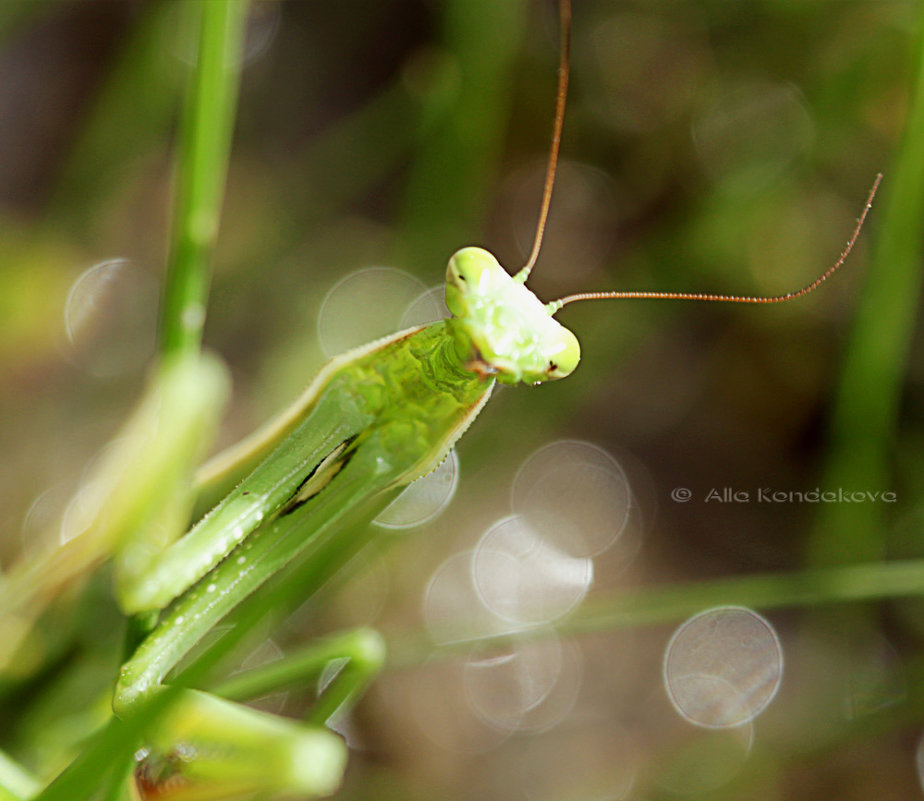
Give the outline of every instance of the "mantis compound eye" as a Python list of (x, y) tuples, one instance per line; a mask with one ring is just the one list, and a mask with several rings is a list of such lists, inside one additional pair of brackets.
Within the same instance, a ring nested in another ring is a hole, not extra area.
[(553, 380), (563, 378), (571, 374), (577, 366), (580, 360), (580, 345), (575, 335), (569, 329), (561, 328), (558, 340), (555, 344), (556, 350), (549, 358), (548, 379)]

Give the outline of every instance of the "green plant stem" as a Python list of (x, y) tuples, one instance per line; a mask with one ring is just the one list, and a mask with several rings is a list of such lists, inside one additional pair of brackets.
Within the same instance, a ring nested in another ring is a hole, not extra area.
[[(867, 283), (862, 295), (833, 406), (829, 450), (822, 486), (855, 490), (888, 490), (890, 486), (889, 454), (895, 443), (899, 403), (921, 289), (921, 260), (924, 249), (924, 23), (918, 37), (912, 95), (903, 142), (895, 162), (884, 178), (881, 217), (870, 220), (877, 230)], [(862, 562), (880, 558), (884, 550), (881, 504), (827, 504), (819, 517), (807, 552), (810, 565)]]
[(326, 638), (280, 660), (233, 676), (214, 689), (216, 694), (232, 700), (246, 701), (287, 686), (318, 680), (333, 661), (341, 660), (345, 663), (334, 679), (330, 681), (310, 713), (310, 720), (322, 726), (342, 708), (347, 708), (358, 698), (381, 669), (385, 654), (384, 642), (378, 632), (371, 629), (359, 628)]
[[(465, 632), (446, 630), (445, 641), (452, 641), (450, 645), (436, 646), (426, 635), (392, 632), (388, 638), (388, 669), (398, 669), (419, 665), (437, 653), (447, 657), (459, 652), (502, 645), (510, 639), (539, 638), (552, 635), (569, 636), (676, 622), (705, 609), (721, 606), (739, 606), (764, 610), (924, 595), (924, 559), (884, 563), (874, 563), (779, 574), (764, 574), (638, 590), (585, 603), (571, 616), (555, 626), (539, 627), (509, 635), (487, 637), (467, 636)], [(237, 698), (247, 697), (250, 692), (265, 694), (290, 686), (307, 665), (315, 665), (317, 646), (313, 645), (291, 653), (285, 659), (248, 672), (217, 690)]]
[(708, 608), (725, 605), (741, 606), (765, 610), (788, 607), (808, 607), (817, 605), (913, 596), (924, 594), (924, 559), (883, 563), (871, 563), (788, 573), (738, 577), (708, 582), (668, 586), (586, 604), (558, 629), (565, 635), (673, 622)]
[[(874, 563), (780, 574), (766, 574), (651, 588), (584, 603), (574, 614), (552, 629), (557, 636), (569, 636), (676, 622), (703, 610), (720, 606), (739, 606), (763, 610), (912, 596), (924, 594), (924, 559), (888, 563)], [(433, 652), (433, 645), (427, 645), (425, 654), (414, 649), (422, 647), (409, 642), (410, 650), (402, 646), (390, 650), (389, 667), (417, 663)], [(506, 639), (497, 637), (469, 640), (458, 645), (470, 650), (475, 645), (491, 646)], [(515, 637), (543, 636), (543, 629), (534, 632), (518, 632)]]
[(194, 351), (200, 347), (210, 278), (210, 263), (218, 231), (222, 197), (225, 183), (239, 80), (242, 42), (247, 13), (247, 0), (198, 0), (188, 9), (199, 16), (199, 43), (197, 61), (188, 92), (180, 130), (175, 209), (161, 321), (161, 354), (165, 359)]

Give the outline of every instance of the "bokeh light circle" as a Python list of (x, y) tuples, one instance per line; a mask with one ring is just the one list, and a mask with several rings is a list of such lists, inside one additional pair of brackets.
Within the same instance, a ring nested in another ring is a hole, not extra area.
[(525, 714), (541, 705), (553, 690), (562, 672), (563, 658), (561, 643), (555, 638), (540, 641), (518, 643), (502, 654), (469, 660), (465, 665), (464, 682), (466, 696), (474, 713), (491, 726), (508, 731), (517, 731)]
[(511, 516), (501, 520), (483, 534), (476, 548), (472, 565), (475, 587), (484, 606), (502, 619), (519, 625), (538, 625), (554, 621), (573, 609), (585, 596), (593, 581), (593, 562), (589, 559), (570, 555), (546, 540), (521, 516)]
[(441, 513), (452, 500), (458, 485), (458, 459), (454, 450), (451, 450), (445, 459), (435, 470), (411, 483), (394, 501), (375, 518), (374, 523), (384, 528), (399, 530), (419, 526), (433, 519)]
[(706, 728), (723, 728), (740, 726), (749, 723), (761, 713), (773, 699), (781, 683), (783, 664), (782, 648), (778, 636), (767, 620), (751, 610), (739, 607), (721, 607), (705, 611), (689, 619), (676, 630), (666, 648), (663, 665), (663, 680), (668, 696), (676, 711), (693, 724)]
[(475, 714), (495, 728), (533, 734), (548, 731), (562, 723), (574, 708), (583, 681), (583, 664), (580, 650), (573, 643), (558, 641), (545, 632), (542, 640), (517, 642), (505, 655), (489, 661), (475, 657), (468, 662), (465, 675), (467, 696)]
[(466, 664), (460, 661), (432, 658), (417, 671), (410, 703), (419, 728), (430, 742), (449, 752), (467, 754), (480, 754), (493, 750), (510, 736), (511, 732), (488, 724), (474, 713), (463, 689)]
[(473, 569), (474, 551), (466, 551), (454, 554), (445, 559), (432, 573), (426, 588), (423, 601), (423, 615), (426, 628), (431, 640), (437, 643), (453, 643), (517, 631), (519, 627), (501, 619), (484, 606), (474, 582)]
[(403, 312), (427, 289), (420, 281), (408, 273), (390, 267), (370, 267), (349, 274), (332, 287), (324, 299), (318, 312), (317, 331), (319, 344), (325, 355), (330, 358), (398, 331)]
[(445, 301), (445, 286), (441, 284), (424, 291), (410, 303), (402, 316), (398, 326), (400, 330), (436, 322), (451, 316)]
[(617, 460), (601, 448), (586, 442), (574, 440), (561, 440), (550, 444), (533, 453), (518, 470), (511, 491), (511, 503), (515, 514), (522, 516), (531, 528), (548, 543), (570, 555), (587, 558), (597, 555), (611, 547), (624, 532), (637, 505), (625, 472)]
[(151, 275), (127, 259), (112, 259), (97, 264), (84, 271), (73, 283), (68, 294), (64, 311), (64, 330), (70, 359), (91, 375), (102, 378), (111, 377), (142, 368), (153, 353), (159, 292), (156, 282)]

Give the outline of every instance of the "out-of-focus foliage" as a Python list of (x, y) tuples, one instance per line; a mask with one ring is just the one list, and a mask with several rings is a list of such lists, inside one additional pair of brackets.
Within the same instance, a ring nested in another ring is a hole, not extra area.
[[(886, 172), (880, 200), (845, 270), (813, 296), (782, 307), (724, 307), (642, 302), (574, 305), (559, 315), (582, 341), (583, 363), (567, 382), (499, 392), (460, 445), (460, 491), (442, 517), (369, 557), (358, 577), (275, 635), (283, 651), (317, 632), (365, 622), (390, 631), (421, 630), (427, 581), (449, 556), (469, 549), (495, 520), (509, 513), (513, 476), (530, 453), (552, 440), (586, 439), (614, 454), (633, 487), (640, 545), (633, 561), (604, 554), (595, 562), (592, 598), (645, 585), (787, 569), (841, 561), (838, 527), (863, 521), (868, 556), (924, 557), (922, 342), (911, 318), (919, 303), (913, 269), (903, 283), (879, 260), (866, 289), (871, 254), (896, 253), (879, 240), (915, 86), (921, 11), (911, 1), (670, 3), (583, 0), (575, 7), (571, 93), (546, 245), (531, 284), (544, 299), (587, 289), (626, 288), (774, 294), (805, 285), (837, 257), (877, 171)], [(316, 324), (327, 291), (353, 270), (376, 266), (400, 267), (430, 287), (441, 282), (447, 256), (465, 244), (484, 244), (513, 271), (526, 258), (535, 224), (554, 100), (557, 28), (556, 5), (524, 0), (316, 3), (282, 0), (254, 4), (204, 342), (231, 365), (235, 390), (221, 439), (234, 442), (294, 397), (323, 362)], [(166, 242), (175, 125), (192, 47), (177, 38), (179, 3), (112, 0), (44, 1), (0, 6), (0, 497), (3, 564), (39, 545), (91, 461), (134, 404), (151, 361)], [(661, 672), (669, 628), (581, 637), (562, 650), (561, 675), (581, 666), (568, 707), (545, 732), (507, 731), (474, 716), (466, 729), (442, 700), (473, 695), (471, 674), (455, 662), (393, 670), (379, 682), (350, 725), (355, 749), (344, 798), (671, 798), (907, 799), (922, 791), (914, 754), (923, 728), (920, 600), (844, 609), (836, 619), (805, 610), (770, 615), (786, 657), (780, 693), (753, 726), (717, 733), (690, 727), (666, 703)], [(45, 621), (49, 632), (74, 632), (49, 645), (42, 673), (1, 685), (0, 745), (40, 773), (54, 772), (105, 713), (105, 693), (119, 665), (120, 630), (103, 580)], [(895, 493), (895, 502), (832, 508), (797, 496), (815, 489)], [(879, 356), (878, 369), (839, 383), (848, 346)], [(853, 434), (866, 434), (877, 463), (844, 472)], [(900, 252), (921, 246), (921, 220), (887, 228)], [(870, 433), (848, 409), (878, 408), (886, 392), (892, 413)], [(831, 449), (830, 414), (839, 386), (852, 387), (836, 433), (842, 450)], [(855, 330), (856, 310), (873, 297), (877, 315)], [(831, 485), (854, 474), (875, 485)], [(897, 333), (888, 309), (902, 308)]]

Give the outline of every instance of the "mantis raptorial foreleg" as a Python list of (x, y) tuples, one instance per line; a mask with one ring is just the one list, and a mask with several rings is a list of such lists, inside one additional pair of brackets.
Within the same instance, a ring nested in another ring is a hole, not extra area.
[[(303, 420), (243, 483), (190, 533), (196, 535), (191, 544), (182, 539), (173, 549), (193, 562), (187, 576), (200, 576), (170, 607), (122, 668), (113, 703), (117, 715), (128, 717), (160, 688), (170, 671), (224, 617), (296, 557), (320, 553), (350, 533), (354, 522), (377, 512), (392, 500), (395, 488), (436, 467), (487, 398), (492, 382), (460, 370), (454, 337), (447, 335), (447, 322), (395, 336), (319, 377)], [(243, 739), (255, 753), (267, 747), (277, 755), (287, 754), (279, 771), (286, 783), (265, 790), (273, 797), (322, 793), (336, 784), (337, 764), (329, 738), (296, 724), (268, 722), (262, 714), (192, 691), (183, 693), (159, 725), (154, 747), (185, 782), (212, 781), (212, 758), (195, 759), (195, 769), (169, 755), (169, 741), (195, 755), (219, 753), (226, 737), (228, 752), (235, 752)], [(345, 636), (318, 649), (304, 667), (315, 674), (333, 660), (347, 659), (340, 672), (325, 690), (310, 717), (322, 723), (356, 696), (382, 663), (381, 643), (368, 633)], [(313, 770), (306, 775), (283, 767), (319, 748), (327, 786)], [(323, 558), (322, 581), (352, 550), (337, 546), (337, 559)], [(232, 526), (250, 529), (227, 553), (227, 516)], [(240, 782), (250, 760), (235, 759), (234, 782)], [(168, 598), (174, 587), (157, 587)]]

